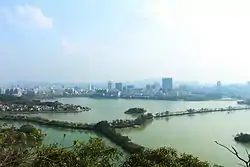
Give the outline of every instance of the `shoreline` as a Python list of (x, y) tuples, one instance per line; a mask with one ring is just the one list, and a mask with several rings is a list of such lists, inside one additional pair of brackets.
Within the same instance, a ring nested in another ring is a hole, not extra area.
[(230, 107), (226, 108), (212, 109), (205, 109), (201, 110), (203, 109), (197, 110), (193, 109), (189, 109), (185, 111), (181, 111), (172, 113), (170, 112), (167, 114), (164, 113), (166, 112), (158, 113), (160, 115), (155, 115), (154, 118), (169, 117), (178, 116), (189, 115), (202, 114), (206, 113), (221, 112), (226, 112), (226, 111), (228, 112), (244, 110), (250, 110), (250, 107), (243, 107), (235, 108), (231, 107), (229, 108)]
[(24, 114), (29, 115), (34, 114), (49, 113), (53, 114), (64, 113), (77, 113), (88, 112), (86, 111), (82, 110), (84, 111), (37, 111), (33, 112), (27, 111), (22, 112), (12, 111), (7, 111), (9, 112), (3, 111), (5, 112), (1, 111), (0, 114), (4, 113), (2, 114)]
[(92, 131), (105, 137), (111, 141), (113, 143), (120, 147), (126, 152), (131, 154), (132, 153), (137, 153), (145, 149), (144, 148), (144, 147), (138, 144), (131, 142), (130, 138), (128, 136), (124, 136), (121, 134), (116, 132), (115, 127), (111, 126), (107, 121), (101, 121), (95, 124), (88, 124), (76, 123), (64, 121), (50, 120), (39, 117), (34, 117), (15, 115), (17, 116), (11, 115), (0, 115), (0, 120), (5, 121), (13, 121), (31, 123), (52, 127), (68, 129), (83, 130), (88, 131)]
[(171, 98), (156, 98), (132, 97), (133, 98), (127, 97), (93, 97), (87, 96), (81, 95), (83, 96), (59, 96), (43, 98), (39, 98), (37, 99), (44, 100), (51, 100), (55, 99), (70, 98), (87, 98), (101, 100), (121, 100), (119, 99), (128, 100), (146, 100), (163, 101), (176, 101), (193, 102), (212, 101), (236, 101), (240, 99), (226, 99), (226, 100), (222, 98), (206, 99), (193, 99)]
[(187, 111), (173, 113), (169, 112), (157, 113), (160, 115), (153, 115), (150, 113), (140, 116), (133, 120), (119, 120), (117, 123), (115, 119), (111, 122), (105, 121), (101, 121), (97, 123), (89, 124), (77, 123), (64, 121), (52, 120), (47, 119), (40, 117), (33, 117), (21, 115), (5, 114), (7, 115), (0, 114), (0, 120), (5, 121), (13, 121), (31, 123), (42, 125), (50, 127), (54, 127), (68, 129), (92, 131), (105, 137), (115, 144), (120, 147), (126, 152), (131, 154), (136, 153), (143, 151), (146, 148), (138, 144), (132, 142), (128, 136), (124, 136), (116, 131), (116, 129), (131, 128), (135, 128), (138, 126), (145, 126), (148, 121), (152, 121), (155, 119), (163, 117), (170, 117), (187, 115), (207, 113), (216, 112), (232, 111), (243, 110), (250, 110), (250, 107), (243, 107), (239, 108), (227, 107), (229, 108), (209, 109), (201, 109), (197, 110), (191, 109), (185, 110)]

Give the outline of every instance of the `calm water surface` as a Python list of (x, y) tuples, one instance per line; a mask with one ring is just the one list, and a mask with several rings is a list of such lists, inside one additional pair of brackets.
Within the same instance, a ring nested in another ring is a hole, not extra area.
[(234, 101), (217, 101), (195, 102), (171, 101), (167, 101), (145, 100), (127, 100), (121, 99), (117, 100), (113, 99), (101, 99), (79, 98), (62, 98), (57, 100), (63, 103), (67, 103), (81, 105), (90, 107), (92, 111), (79, 113), (72, 114), (72, 113), (68, 114), (62, 113), (56, 114), (58, 113), (52, 114), (45, 113), (43, 114), (35, 114), (49, 119), (54, 119), (67, 121), (80, 122), (89, 122), (87, 123), (97, 122), (103, 120), (127, 119), (134, 118), (123, 113), (128, 109), (134, 107), (139, 107), (147, 109), (149, 113), (165, 112), (166, 110), (173, 111), (180, 111), (185, 110), (189, 108), (213, 108), (217, 107), (218, 108), (231, 106), (235, 106), (238, 104)]
[[(44, 144), (60, 143), (61, 144), (64, 146), (70, 146), (72, 145), (74, 140), (88, 141), (90, 138), (91, 137), (97, 137), (97, 135), (96, 134), (85, 131), (81, 131), (69, 130), (58, 128), (50, 128), (45, 126), (41, 126), (36, 124), (30, 124), (32, 125), (39, 129), (40, 129), (45, 133), (47, 134), (44, 140)], [(4, 121), (0, 121), (0, 125), (1, 124), (5, 123), (14, 125), (15, 127), (19, 127), (24, 124), (26, 123), (22, 122)], [(64, 134), (66, 134), (66, 136), (64, 139)]]
[[(215, 140), (229, 146), (234, 145), (244, 157), (244, 149), (250, 146), (235, 143), (232, 136), (240, 132), (249, 132), (250, 122), (247, 118), (250, 118), (250, 111), (238, 111), (229, 113), (225, 112), (219, 113), (209, 113), (200, 115), (190, 116), (173, 117), (169, 119), (163, 119), (155, 120), (150, 124), (145, 127), (134, 129), (125, 129), (120, 132), (127, 135), (135, 142), (150, 148), (155, 148), (163, 146), (170, 146), (175, 148), (180, 152), (190, 153), (203, 159), (229, 167), (235, 167), (239, 161), (235, 157), (225, 150), (214, 143)], [(167, 110), (176, 111), (185, 110), (189, 108), (218, 108), (232, 106), (237, 106), (236, 101), (217, 101), (195, 102), (169, 101), (139, 100), (120, 100), (102, 99), (76, 98), (67, 98), (65, 99), (59, 99), (60, 102), (67, 103), (78, 104), (91, 107), (92, 111), (75, 114), (37, 114), (40, 116), (51, 119), (63, 120), (77, 122), (96, 122), (102, 120), (124, 119), (126, 118), (131, 119), (132, 117), (125, 115), (124, 111), (132, 107), (141, 107), (147, 109), (150, 113), (162, 112)], [(57, 138), (60, 132), (55, 132), (54, 137)], [(73, 141), (75, 134), (71, 134)]]

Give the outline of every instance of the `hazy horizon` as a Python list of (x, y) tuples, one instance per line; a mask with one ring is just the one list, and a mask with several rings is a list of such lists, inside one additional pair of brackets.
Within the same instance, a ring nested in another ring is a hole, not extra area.
[[(89, 84), (93, 84), (95, 86), (107, 86), (108, 82), (110, 82), (111, 81), (113, 84), (121, 82), (122, 83), (125, 85), (128, 85), (133, 84), (131, 85), (142, 87), (140, 86), (145, 86), (148, 84), (153, 84), (155, 83), (162, 84), (162, 78), (144, 78), (146, 79), (128, 80), (109, 80), (92, 82), (91, 81), (73, 82), (69, 82), (71, 81), (66, 82), (46, 81), (20, 81), (2, 82), (0, 85), (1, 86), (15, 86), (19, 85), (21, 86), (28, 85), (32, 86), (53, 85), (59, 85), (70, 86), (68, 85), (75, 86), (89, 86)], [(178, 80), (174, 79), (173, 82), (175, 86), (182, 85), (190, 85), (196, 86), (194, 85), (207, 86), (215, 86), (217, 83), (217, 81), (211, 82), (190, 81)], [(249, 85), (249, 84), (248, 80), (247, 82), (222, 82), (222, 86), (244, 85)]]
[(143, 80), (148, 78), (171, 77), (175, 80), (188, 81), (197, 81), (201, 83), (215, 83), (218, 79), (225, 83), (246, 83), (250, 78), (248, 63), (250, 52), (250, 24), (248, 20), (250, 16), (250, 1), (246, 0), (237, 1), (233, 0), (192, 0), (188, 1), (182, 0), (122, 0), (118, 1), (112, 0), (103, 1), (95, 0), (90, 1), (84, 0), (75, 0), (71, 1), (61, 0), (59, 5), (57, 1), (40, 0), (0, 1), (0, 54), (1, 58), (0, 75), (0, 82), (30, 81), (61, 82), (75, 82), (79, 83), (94, 82), (105, 82), (109, 80), (120, 81), (130, 81)]

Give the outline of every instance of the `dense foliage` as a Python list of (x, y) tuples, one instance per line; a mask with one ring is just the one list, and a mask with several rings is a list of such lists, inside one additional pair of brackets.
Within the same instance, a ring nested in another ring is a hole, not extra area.
[(161, 148), (153, 150), (146, 150), (142, 152), (130, 155), (124, 160), (120, 151), (116, 148), (105, 145), (101, 139), (97, 138), (91, 138), (87, 143), (79, 141), (74, 141), (70, 147), (63, 147), (57, 144), (47, 145), (42, 145), (41, 142), (44, 135), (41, 131), (36, 129), (29, 125), (26, 125), (18, 129), (14, 127), (2, 126), (0, 128), (0, 167), (111, 167), (115, 166), (128, 167), (196, 167), (209, 167), (209, 163), (201, 161), (197, 158), (187, 154), (178, 154), (173, 148)]
[(250, 134), (242, 133), (237, 134), (234, 138), (235, 140), (236, 141), (240, 143), (249, 143), (250, 141)]
[[(166, 147), (161, 147), (163, 148), (145, 150), (144, 152), (139, 153), (129, 156), (123, 164), (122, 167), (173, 167), (211, 167), (211, 166), (208, 162), (204, 162), (198, 159), (198, 158), (188, 154), (181, 154), (179, 155), (175, 149)], [(214, 167), (218, 167), (220, 166), (214, 165)]]
[(147, 112), (144, 108), (131, 108), (126, 111), (125, 110), (125, 114), (143, 114)]
[(20, 97), (18, 97), (11, 95), (2, 95), (1, 93), (0, 98), (0, 102), (7, 103), (16, 104), (20, 104), (29, 105), (33, 104), (32, 100), (29, 98), (24, 96)]

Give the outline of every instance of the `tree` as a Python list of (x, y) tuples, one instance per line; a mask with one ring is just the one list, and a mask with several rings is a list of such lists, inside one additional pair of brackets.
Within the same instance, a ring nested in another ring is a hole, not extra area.
[(170, 113), (170, 111), (165, 111), (165, 115), (169, 115)]
[(3, 128), (7, 125), (4, 125), (4, 127), (0, 126), (0, 167), (7, 167), (5, 166), (11, 167), (20, 166), (28, 161), (29, 161), (30, 157), (35, 149), (39, 146), (41, 145), (41, 141), (44, 134), (39, 130), (32, 130), (32, 133), (25, 133), (14, 127), (9, 127)]
[(241, 161), (245, 164), (243, 165), (240, 164), (241, 166), (250, 167), (250, 155), (247, 149), (245, 149), (248, 159), (245, 159), (240, 156), (237, 151), (232, 145), (231, 148), (228, 147), (216, 141), (215, 142), (216, 144), (224, 148), (234, 155)]
[(188, 154), (178, 154), (175, 149), (166, 147), (155, 149), (147, 149), (131, 155), (128, 155), (124, 161), (121, 158), (122, 154), (118, 149), (107, 145), (99, 138), (90, 138), (89, 142), (74, 141), (70, 147), (64, 147), (58, 144), (44, 145), (41, 144), (44, 134), (39, 130), (34, 130), (32, 127), (32, 131), (23, 132), (14, 127), (6, 127), (0, 126), (0, 167), (114, 167), (120, 166), (121, 167), (156, 167), (209, 167), (209, 163), (198, 160), (198, 158)]
[(68, 148), (61, 147), (57, 144), (55, 144), (48, 146), (44, 146), (38, 149), (35, 154), (37, 155), (34, 160), (32, 164), (32, 166), (46, 167), (54, 166), (52, 167), (62, 167), (60, 166), (69, 167), (109, 167), (113, 166), (117, 162), (120, 157), (121, 153), (115, 148), (110, 147), (105, 145), (103, 141), (101, 139), (97, 138), (91, 138), (88, 143), (81, 142), (79, 141), (75, 141), (72, 147), (68, 147)]
[(114, 165), (120, 157), (121, 153), (115, 148), (105, 145), (102, 139), (96, 138), (92, 138), (87, 142), (76, 141), (69, 147), (63, 147), (58, 144), (46, 145), (42, 145), (40, 142), (43, 136), (43, 134), (38, 130), (32, 130), (32, 132), (25, 133), (14, 127), (5, 127), (7, 128), (0, 127), (0, 167), (40, 167), (93, 167), (110, 167)]
[(209, 163), (201, 161), (198, 158), (188, 154), (181, 154), (179, 155), (176, 150), (172, 148), (162, 147), (163, 148), (153, 149), (149, 149), (137, 154), (134, 154), (128, 157), (122, 166), (123, 167), (152, 167), (201, 167), (210, 167)]

